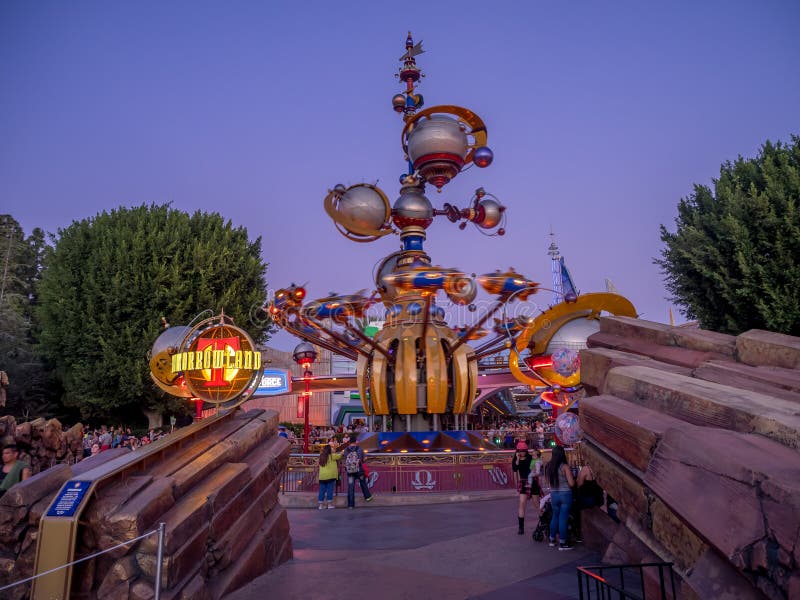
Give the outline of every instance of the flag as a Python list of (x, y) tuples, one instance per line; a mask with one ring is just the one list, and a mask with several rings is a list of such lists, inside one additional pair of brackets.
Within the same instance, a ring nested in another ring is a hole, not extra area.
[(579, 293), (574, 284), (574, 282), (565, 264), (564, 256), (560, 258), (561, 274), (562, 291), (565, 297), (570, 293), (576, 296)]

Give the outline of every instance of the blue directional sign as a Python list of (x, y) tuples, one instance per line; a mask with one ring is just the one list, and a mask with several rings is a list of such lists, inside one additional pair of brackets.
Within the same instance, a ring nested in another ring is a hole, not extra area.
[(289, 392), (291, 381), (291, 375), (288, 371), (280, 369), (264, 369), (259, 385), (255, 393), (257, 395), (265, 396), (283, 394)]
[(62, 489), (48, 511), (46, 516), (51, 517), (72, 517), (75, 513), (86, 493), (90, 487), (92, 482), (88, 481), (69, 481)]

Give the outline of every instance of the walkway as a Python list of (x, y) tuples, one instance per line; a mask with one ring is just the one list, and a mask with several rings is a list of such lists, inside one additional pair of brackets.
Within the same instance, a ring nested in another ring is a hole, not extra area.
[(366, 598), (423, 600), (429, 598), (440, 600), (514, 600), (518, 599), (561, 600), (578, 598), (575, 566), (597, 563), (598, 557), (579, 546), (567, 553), (532, 541), (530, 534), (536, 525), (530, 517), (525, 536), (516, 535), (516, 497), (446, 504), (377, 506), (367, 505), (359, 495), (356, 510), (288, 509), (295, 558), (228, 596), (226, 600), (260, 600), (264, 598), (297, 599), (355, 599)]

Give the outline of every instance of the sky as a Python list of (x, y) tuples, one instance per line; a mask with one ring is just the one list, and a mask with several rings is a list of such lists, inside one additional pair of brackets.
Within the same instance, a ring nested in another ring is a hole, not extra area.
[[(377, 183), (394, 201), (405, 165), (400, 140), (402, 120), (391, 108), (391, 97), (402, 90), (395, 77), (409, 29), (426, 50), (416, 61), (426, 75), (419, 88), (427, 105), (463, 105), (483, 117), (495, 159), (490, 168), (464, 171), (439, 194), (429, 186), (427, 194), (437, 209), (445, 202), (465, 207), (478, 186), (495, 195), (507, 208), (507, 235), (487, 238), (470, 225), (464, 232), (441, 217), (430, 227), (425, 248), (436, 264), (478, 274), (510, 267), (550, 287), (548, 248), (551, 229), (581, 292), (605, 291), (605, 278), (633, 302), (642, 318), (667, 323), (671, 304), (655, 259), (663, 248), (658, 226), (674, 227), (677, 205), (698, 184), (710, 185), (723, 162), (756, 155), (762, 143), (800, 134), (800, 3), (792, 0), (638, 2), (426, 2), (418, 6), (385, 2), (77, 2), (6, 0), (0, 4), (0, 213), (11, 214), (28, 234), (35, 226), (50, 232), (114, 207), (169, 203), (186, 212), (215, 211), (261, 240), (270, 291), (294, 282), (307, 284), (310, 298), (371, 288), (374, 264), (399, 247), (395, 236), (365, 245), (342, 238), (323, 210), (323, 197), (336, 184)], [(275, 346), (292, 349), (289, 336), (276, 336)]]

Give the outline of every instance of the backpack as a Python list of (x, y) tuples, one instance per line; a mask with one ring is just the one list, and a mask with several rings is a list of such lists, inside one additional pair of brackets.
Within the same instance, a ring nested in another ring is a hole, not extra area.
[(355, 474), (360, 472), (361, 468), (361, 460), (359, 454), (357, 450), (353, 450), (348, 452), (344, 462), (345, 471), (349, 474)]

